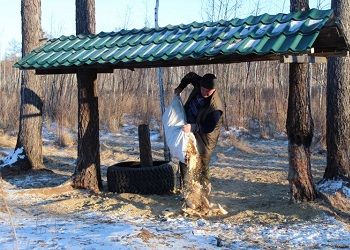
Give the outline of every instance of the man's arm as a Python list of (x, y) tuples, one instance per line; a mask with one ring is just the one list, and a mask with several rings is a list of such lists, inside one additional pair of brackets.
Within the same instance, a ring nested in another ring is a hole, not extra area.
[(195, 73), (193, 72), (189, 72), (183, 77), (179, 85), (175, 90), (175, 94), (180, 94), (183, 90), (184, 89), (189, 85), (187, 84), (191, 84), (195, 87), (199, 87), (199, 85), (201, 77)]

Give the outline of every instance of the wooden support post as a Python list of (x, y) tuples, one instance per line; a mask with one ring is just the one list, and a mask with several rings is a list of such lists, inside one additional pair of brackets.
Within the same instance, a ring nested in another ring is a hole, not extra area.
[(100, 159), (99, 126), (98, 100), (96, 83), (97, 75), (95, 72), (85, 71), (77, 73), (78, 91), (78, 155), (77, 164), (73, 178), (73, 186), (76, 188), (82, 188), (91, 190), (97, 192), (102, 190), (102, 183), (100, 169)]
[(291, 200), (295, 202), (308, 201), (315, 200), (316, 196), (315, 184), (314, 186), (311, 170), (311, 152), (310, 148), (312, 140), (314, 127), (311, 110), (310, 94), (311, 80), (308, 71), (308, 64), (291, 63), (290, 67), (289, 80), (289, 91), (287, 117), (286, 127), (288, 136), (289, 166), (288, 179), (290, 184), (291, 196)]
[(143, 167), (149, 167), (153, 166), (152, 152), (151, 149), (150, 135), (149, 128), (147, 124), (141, 124), (143, 125), (139, 125), (138, 130), (139, 139), (140, 159), (140, 165)]

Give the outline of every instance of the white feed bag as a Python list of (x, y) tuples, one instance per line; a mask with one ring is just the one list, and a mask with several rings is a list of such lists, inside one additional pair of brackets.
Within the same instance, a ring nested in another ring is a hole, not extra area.
[(191, 137), (196, 146), (196, 141), (194, 136), (192, 132), (186, 133), (182, 130), (182, 126), (186, 124), (186, 117), (182, 102), (181, 97), (176, 95), (173, 99), (169, 106), (165, 110), (165, 111), (162, 117), (162, 120), (164, 128), (164, 132), (167, 143), (170, 150), (171, 156), (177, 158), (181, 162), (185, 163), (185, 158), (188, 142)]

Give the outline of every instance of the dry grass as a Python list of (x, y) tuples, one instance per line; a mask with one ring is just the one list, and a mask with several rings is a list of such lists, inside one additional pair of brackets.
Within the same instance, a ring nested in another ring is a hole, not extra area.
[(237, 138), (234, 134), (230, 134), (228, 139), (227, 141), (229, 144), (229, 146), (232, 146), (242, 152), (249, 154), (257, 154), (256, 150), (251, 147), (248, 143), (241, 139)]
[(13, 148), (15, 147), (16, 141), (16, 137), (8, 135), (8, 134), (3, 133), (3, 130), (1, 130), (0, 133), (0, 147)]
[(57, 145), (61, 147), (69, 147), (74, 145), (75, 143), (75, 141), (70, 133), (64, 129), (61, 130), (59, 129), (57, 140)]

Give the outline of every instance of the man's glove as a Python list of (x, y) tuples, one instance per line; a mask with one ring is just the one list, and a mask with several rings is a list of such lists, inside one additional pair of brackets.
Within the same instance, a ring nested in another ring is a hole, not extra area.
[(201, 77), (195, 73), (194, 72), (190, 72), (188, 73), (182, 78), (181, 83), (185, 83), (187, 84), (192, 83), (199, 84)]

